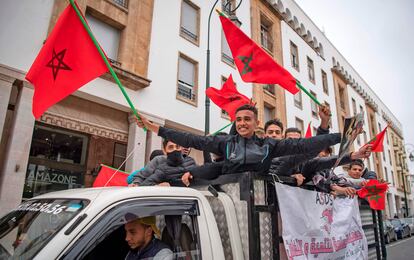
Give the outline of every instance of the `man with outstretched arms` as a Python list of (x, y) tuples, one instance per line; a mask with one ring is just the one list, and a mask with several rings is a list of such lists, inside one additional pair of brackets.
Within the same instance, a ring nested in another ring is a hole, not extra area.
[(322, 135), (305, 139), (290, 139), (276, 140), (269, 138), (261, 138), (255, 135), (255, 130), (259, 123), (257, 116), (257, 110), (254, 106), (248, 105), (243, 105), (236, 110), (236, 135), (220, 136), (202, 136), (186, 133), (163, 127), (149, 121), (148, 119), (141, 115), (141, 120), (137, 121), (138, 126), (142, 128), (145, 127), (162, 137), (172, 141), (184, 147), (190, 147), (224, 156), (223, 174), (225, 174), (248, 171), (265, 172), (269, 169), (272, 158), (286, 155), (316, 153), (322, 150), (326, 147), (339, 143), (341, 139), (340, 133)]

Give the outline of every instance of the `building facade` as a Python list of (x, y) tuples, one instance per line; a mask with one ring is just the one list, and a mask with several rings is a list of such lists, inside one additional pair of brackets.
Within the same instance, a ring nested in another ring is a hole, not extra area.
[[(18, 1), (6, 0), (1, 3), (0, 20), (5, 25), (0, 32), (0, 160), (0, 215), (14, 207), (23, 200), (48, 191), (91, 186), (101, 163), (128, 171), (141, 168), (147, 162), (150, 152), (161, 147), (161, 139), (156, 135), (138, 128), (126, 100), (110, 75), (106, 74), (90, 82), (67, 98), (52, 107), (38, 120), (34, 119), (31, 111), (33, 88), (24, 78), (43, 43), (52, 29), (59, 15), (67, 5), (67, 1)], [(197, 134), (204, 134), (205, 122), (205, 88), (211, 86), (219, 88), (231, 73), (239, 91), (256, 101), (259, 112), (260, 128), (256, 131), (261, 135), (265, 121), (277, 117), (288, 127), (297, 127), (304, 131), (310, 122), (314, 133), (319, 123), (317, 105), (301, 92), (293, 96), (278, 86), (244, 83), (239, 75), (216, 13), (212, 11), (210, 25), (209, 17), (214, 1), (192, 0), (142, 0), (138, 1), (118, 0), (77, 0), (79, 5), (96, 37), (106, 53), (133, 103), (140, 112), (161, 125)], [(404, 141), (400, 123), (346, 60), (293, 0), (244, 0), (234, 12), (240, 1), (219, 0), (217, 7), (227, 13), (238, 26), (308, 89), (322, 102), (330, 106), (332, 113), (331, 131), (337, 131), (343, 127), (343, 118), (363, 111), (365, 120), (364, 134), (358, 138), (353, 149), (357, 149), (371, 139), (386, 125), (390, 125), (383, 153), (377, 153), (365, 162), (368, 168), (376, 171), (379, 177), (389, 181), (391, 185), (387, 199), (387, 215), (401, 214), (406, 201), (411, 210), (413, 201), (404, 154)], [(230, 122), (228, 116), (212, 102), (210, 106), (210, 132), (214, 132)], [(193, 150), (190, 155), (202, 164), (202, 152)], [(207, 77), (206, 50), (210, 48), (210, 73)]]

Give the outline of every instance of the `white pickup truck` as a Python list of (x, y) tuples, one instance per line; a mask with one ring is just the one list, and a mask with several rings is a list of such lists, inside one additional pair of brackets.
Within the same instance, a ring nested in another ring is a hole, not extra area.
[[(124, 225), (128, 214), (133, 214), (140, 217), (149, 216), (156, 216), (158, 229), (162, 232), (160, 239), (170, 246), (176, 259), (252, 259), (279, 259), (279, 240), (277, 220), (277, 204), (272, 204), (268, 201), (276, 201), (275, 196), (269, 200), (269, 185), (263, 180), (254, 179), (250, 174), (237, 176), (237, 180), (208, 190), (206, 185), (198, 189), (171, 187), (118, 187), (75, 189), (49, 193), (28, 200), (0, 219), (0, 259), (124, 259), (129, 250), (125, 237)], [(371, 247), (372, 258), (377, 258), (375, 253), (379, 243)]]

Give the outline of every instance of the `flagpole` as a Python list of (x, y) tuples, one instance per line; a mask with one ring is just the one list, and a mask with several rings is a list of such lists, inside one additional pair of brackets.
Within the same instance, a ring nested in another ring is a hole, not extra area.
[(308, 90), (301, 85), (299, 81), (296, 81), (296, 85), (306, 94), (319, 106), (323, 105), (317, 100), (315, 96), (311, 94)]
[[(94, 44), (111, 74), (121, 91), (128, 103), (134, 114), (138, 120), (142, 120), (138, 114), (136, 109), (125, 90), (125, 89), (114, 71), (108, 60), (106, 56), (103, 52), (96, 39), (92, 33), (83, 16), (77, 6), (74, 2), (74, 0), (69, 0), (71, 5), (74, 9), (78, 17), (81, 21), (84, 27), (87, 31)], [(144, 131), (148, 130), (144, 126)]]
[(208, 135), (212, 136), (216, 136), (215, 135), (223, 130), (233, 124), (233, 122), (230, 122), (230, 123), (224, 126), (218, 130), (211, 134)]

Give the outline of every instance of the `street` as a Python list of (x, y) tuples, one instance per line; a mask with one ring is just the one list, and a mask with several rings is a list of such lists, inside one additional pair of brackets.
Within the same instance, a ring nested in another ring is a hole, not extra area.
[(403, 260), (414, 259), (414, 252), (413, 248), (414, 244), (414, 237), (412, 237), (406, 239), (391, 243), (392, 244), (387, 245), (387, 259), (394, 260)]

